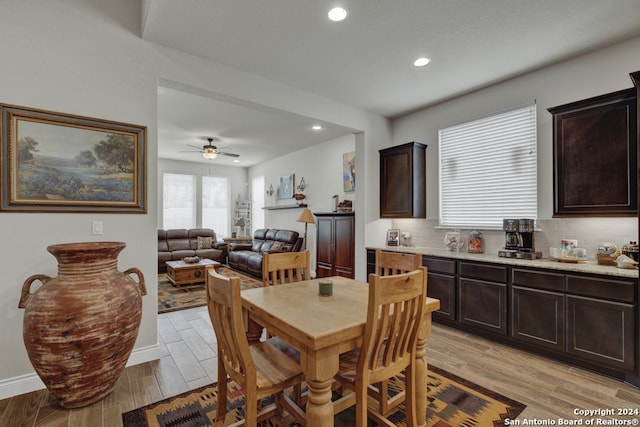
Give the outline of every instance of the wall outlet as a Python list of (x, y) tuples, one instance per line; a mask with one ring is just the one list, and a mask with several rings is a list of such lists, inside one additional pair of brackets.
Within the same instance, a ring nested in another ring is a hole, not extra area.
[(92, 224), (92, 234), (95, 235), (102, 235), (103, 233), (103, 222), (101, 221), (93, 221)]

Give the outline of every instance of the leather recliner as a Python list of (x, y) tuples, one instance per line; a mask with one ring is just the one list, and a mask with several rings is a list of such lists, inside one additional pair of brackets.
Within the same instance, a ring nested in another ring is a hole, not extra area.
[(262, 255), (266, 252), (296, 252), (301, 250), (302, 246), (303, 240), (296, 231), (272, 229), (259, 229), (254, 232), (253, 240), (251, 244), (245, 243), (233, 243), (229, 246), (228, 261), (229, 266), (234, 269), (243, 272), (248, 273), (258, 278), (262, 278)]

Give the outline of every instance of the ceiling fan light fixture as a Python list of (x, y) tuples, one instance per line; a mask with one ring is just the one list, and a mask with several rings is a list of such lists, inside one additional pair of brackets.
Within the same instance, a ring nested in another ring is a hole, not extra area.
[(216, 150), (212, 147), (211, 148), (207, 147), (205, 147), (202, 152), (203, 157), (207, 159), (213, 159), (217, 158), (218, 154)]

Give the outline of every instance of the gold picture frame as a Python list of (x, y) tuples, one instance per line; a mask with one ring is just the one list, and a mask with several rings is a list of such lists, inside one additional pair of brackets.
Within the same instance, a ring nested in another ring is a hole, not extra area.
[(146, 213), (146, 127), (124, 123), (5, 104), (0, 104), (0, 136), (1, 142), (0, 163), (2, 187), (0, 194), (0, 212), (57, 212)]

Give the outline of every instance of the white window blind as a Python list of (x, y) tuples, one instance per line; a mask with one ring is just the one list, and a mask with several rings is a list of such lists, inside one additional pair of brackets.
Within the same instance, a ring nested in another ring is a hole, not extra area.
[(264, 212), (263, 208), (265, 204), (265, 193), (264, 176), (258, 176), (253, 178), (252, 183), (252, 222), (253, 230), (250, 230), (250, 236), (253, 236), (253, 232), (258, 229), (264, 229)]
[(502, 218), (537, 218), (537, 207), (536, 104), (533, 102), (513, 109), (445, 128), (439, 130), (440, 192), (440, 225), (449, 227), (502, 228)]
[(195, 228), (195, 176), (191, 175), (164, 173), (163, 176), (163, 229), (188, 228)]
[(203, 176), (202, 181), (202, 226), (205, 228), (210, 228), (214, 230), (218, 238), (226, 237), (231, 235), (229, 226), (230, 212), (230, 202), (229, 179), (226, 177)]

